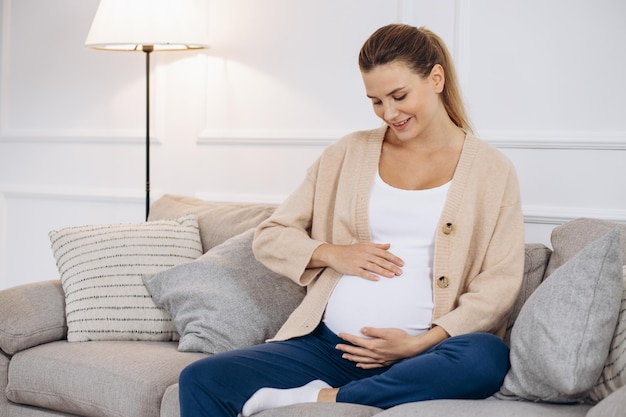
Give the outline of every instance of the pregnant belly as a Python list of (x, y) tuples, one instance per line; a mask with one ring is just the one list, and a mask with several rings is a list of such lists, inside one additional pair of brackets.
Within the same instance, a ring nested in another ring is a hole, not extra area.
[(380, 281), (369, 281), (359, 277), (347, 275), (343, 276), (335, 288), (329, 300), (325, 313), (324, 322), (334, 333), (345, 333), (361, 335), (360, 328), (367, 327), (394, 328), (402, 329), (413, 335), (420, 334), (428, 330), (431, 324), (433, 311), (431, 275), (429, 268), (413, 269), (405, 267), (401, 276), (390, 278), (380, 277)]

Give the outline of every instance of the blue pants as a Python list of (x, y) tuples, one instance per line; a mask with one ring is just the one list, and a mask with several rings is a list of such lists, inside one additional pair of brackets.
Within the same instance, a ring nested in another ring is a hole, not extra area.
[(235, 417), (241, 410), (245, 402), (259, 389), (264, 387), (279, 388), (299, 387), (313, 380), (319, 379), (338, 389), (337, 402), (362, 404), (383, 408), (389, 408), (402, 403), (434, 399), (479, 399), (488, 397), (498, 390), (509, 367), (508, 348), (498, 337), (487, 333), (476, 333), (449, 338), (419, 355), (406, 359), (388, 367), (371, 370), (357, 368), (355, 363), (342, 358), (342, 352), (334, 348), (338, 343), (346, 343), (321, 323), (316, 330), (309, 335), (282, 342), (273, 342), (211, 356), (193, 363), (183, 370), (179, 380), (181, 417)]

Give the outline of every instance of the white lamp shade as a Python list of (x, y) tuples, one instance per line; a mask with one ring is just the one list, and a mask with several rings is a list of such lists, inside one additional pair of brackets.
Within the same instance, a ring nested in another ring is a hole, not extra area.
[(151, 46), (155, 50), (167, 50), (198, 49), (208, 47), (206, 26), (207, 16), (207, 0), (101, 0), (85, 43), (89, 48), (112, 50), (141, 51), (144, 46)]

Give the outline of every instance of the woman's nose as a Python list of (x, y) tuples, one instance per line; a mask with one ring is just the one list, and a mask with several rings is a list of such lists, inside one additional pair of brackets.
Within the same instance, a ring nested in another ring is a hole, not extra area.
[(389, 103), (384, 105), (384, 119), (387, 120), (393, 120), (398, 113), (398, 112), (393, 103)]

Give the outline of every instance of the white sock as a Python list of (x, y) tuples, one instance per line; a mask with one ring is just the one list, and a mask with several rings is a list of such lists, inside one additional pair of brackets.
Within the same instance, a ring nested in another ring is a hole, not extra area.
[(247, 417), (259, 412), (269, 409), (281, 407), (295, 404), (311, 402), (316, 402), (320, 390), (326, 388), (331, 388), (331, 386), (320, 380), (314, 380), (303, 386), (295, 388), (286, 389), (266, 388), (262, 388), (255, 392), (244, 405), (242, 411), (242, 416)]

